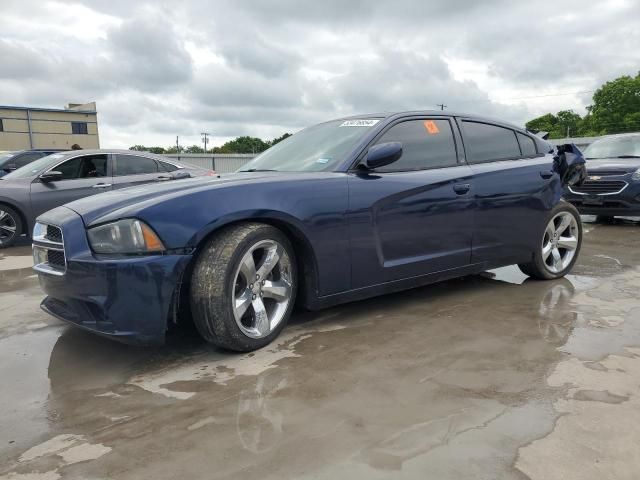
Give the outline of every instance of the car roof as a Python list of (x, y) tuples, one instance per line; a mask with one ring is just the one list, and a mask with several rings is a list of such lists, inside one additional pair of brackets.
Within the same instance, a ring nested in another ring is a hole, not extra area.
[(344, 117), (333, 119), (336, 120), (363, 119), (370, 118), (379, 118), (391, 120), (397, 118), (416, 116), (429, 116), (452, 117), (466, 118), (474, 120), (496, 124), (517, 130), (521, 132), (530, 134), (525, 128), (494, 118), (461, 112), (427, 109), (425, 110), (416, 110), (370, 113), (355, 115), (351, 115)]
[(122, 149), (82, 149), (78, 150), (69, 150), (56, 152), (57, 155), (71, 156), (80, 155), (117, 154), (136, 155), (144, 156), (175, 165), (182, 165), (178, 162), (175, 162), (173, 159), (160, 155), (145, 151), (130, 150)]

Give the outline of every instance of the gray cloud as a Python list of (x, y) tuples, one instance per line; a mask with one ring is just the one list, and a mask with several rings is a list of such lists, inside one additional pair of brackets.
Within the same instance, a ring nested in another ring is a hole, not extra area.
[(198, 143), (200, 130), (214, 131), (218, 140), (239, 135), (276, 136), (328, 118), (355, 113), (434, 107), (442, 101), (452, 109), (487, 115), (521, 123), (535, 115), (562, 108), (582, 109), (591, 99), (586, 94), (540, 100), (498, 101), (506, 98), (588, 90), (620, 74), (634, 74), (640, 64), (639, 2), (627, 1), (588, 3), (577, 0), (522, 2), (495, 0), (485, 2), (401, 0), (389, 2), (327, 0), (323, 2), (202, 0), (176, 1), (85, 0), (73, 4), (24, 0), (3, 1), (3, 27), (0, 33), (0, 103), (59, 107), (70, 101), (98, 101), (103, 146), (127, 146), (138, 143), (170, 145), (178, 134), (188, 143)]

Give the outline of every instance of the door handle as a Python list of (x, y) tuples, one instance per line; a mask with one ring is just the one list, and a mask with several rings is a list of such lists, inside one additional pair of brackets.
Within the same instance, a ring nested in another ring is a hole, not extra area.
[(554, 174), (554, 172), (552, 171), (540, 171), (540, 175), (543, 179), (547, 179), (551, 178)]
[(167, 181), (172, 179), (172, 177), (167, 175), (162, 175), (157, 177), (157, 179), (160, 181)]
[(456, 184), (453, 186), (453, 190), (459, 195), (463, 195), (469, 192), (471, 185), (469, 184)]
[(112, 186), (112, 184), (99, 183), (94, 185), (93, 184), (92, 188), (107, 188)]

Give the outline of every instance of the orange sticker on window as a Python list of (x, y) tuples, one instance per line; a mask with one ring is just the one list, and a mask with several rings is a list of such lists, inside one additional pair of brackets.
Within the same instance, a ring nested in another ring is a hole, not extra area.
[(435, 122), (431, 120), (428, 120), (424, 121), (424, 126), (428, 133), (431, 134), (436, 134), (440, 133), (440, 132)]

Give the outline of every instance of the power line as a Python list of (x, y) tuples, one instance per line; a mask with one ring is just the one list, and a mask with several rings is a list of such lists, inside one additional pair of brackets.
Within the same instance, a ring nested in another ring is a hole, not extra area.
[[(460, 101), (462, 102), (455, 102), (459, 104), (487, 103), (491, 103), (512, 100), (523, 100), (540, 98), (544, 98), (566, 96), (576, 95), (581, 94), (592, 93), (597, 90), (585, 90), (583, 91), (569, 92), (563, 93), (559, 93), (536, 95), (528, 96), (512, 97), (496, 98), (492, 99), (474, 100)], [(440, 104), (436, 105), (440, 107)]]
[(538, 98), (554, 97), (561, 96), (565, 96), (582, 94), (595, 92), (597, 90), (585, 90), (587, 91), (582, 91), (562, 93), (548, 94), (530, 96), (516, 97), (504, 98), (500, 99), (496, 99), (493, 101), (510, 100), (518, 100)]

